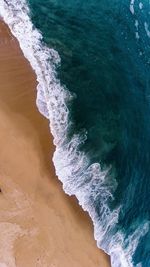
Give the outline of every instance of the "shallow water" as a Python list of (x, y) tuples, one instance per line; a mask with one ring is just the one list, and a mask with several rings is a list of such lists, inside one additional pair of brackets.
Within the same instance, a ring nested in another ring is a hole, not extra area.
[[(61, 64), (56, 64), (59, 56), (49, 49), (50, 59), (46, 58), (46, 68), (43, 62), (45, 58), (39, 55), (42, 73), (39, 80), (50, 79), (43, 87), (48, 89), (38, 89), (39, 95), (37, 102), (40, 111), (50, 118), (57, 148), (54, 157), (54, 161), (57, 173), (64, 185), (64, 190), (69, 194), (75, 194), (79, 200), (80, 204), (90, 213), (95, 227), (95, 236), (99, 246), (112, 256), (112, 267), (122, 266), (150, 267), (150, 236), (149, 232), (150, 212), (150, 197), (149, 193), (150, 183), (150, 51), (150, 5), (149, 0), (136, 1), (102, 0), (74, 1), (46, 0), (43, 5), (40, 0), (29, 0), (30, 16), (35, 27), (43, 34), (43, 52), (45, 56), (44, 43), (50, 48), (54, 48), (60, 54)], [(16, 1), (18, 10), (22, 10), (20, 2)], [(13, 4), (10, 9), (16, 12)], [(46, 97), (43, 90), (48, 90)], [(23, 20), (19, 14), (17, 10), (18, 17)], [(36, 45), (34, 51), (38, 52)], [(24, 23), (29, 22), (24, 19)]]

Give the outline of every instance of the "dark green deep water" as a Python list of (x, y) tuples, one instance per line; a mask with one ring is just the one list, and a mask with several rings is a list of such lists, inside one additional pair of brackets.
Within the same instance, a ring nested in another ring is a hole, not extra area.
[[(121, 229), (124, 234), (124, 248), (128, 250), (131, 245), (131, 255), (134, 266), (150, 267), (150, 232), (147, 230), (139, 240), (138, 238), (145, 224), (150, 222), (150, 32), (150, 4), (149, 0), (136, 1), (133, 3), (127, 0), (75, 0), (47, 0), (43, 1), (39, 0), (28, 0), (31, 12), (32, 23), (42, 32), (45, 43), (59, 52), (61, 59), (61, 66), (57, 69), (58, 77), (63, 85), (76, 95), (72, 103), (69, 107), (70, 111), (70, 119), (73, 123), (68, 138), (74, 134), (86, 129), (87, 133), (87, 139), (79, 149), (87, 153), (91, 163), (99, 162), (104, 170), (109, 166), (112, 166), (110, 173), (117, 181), (118, 185), (114, 193), (114, 199), (107, 204), (112, 210), (121, 205), (118, 224), (116, 226), (116, 231)], [(95, 205), (98, 215), (99, 211), (98, 200), (96, 199)], [(134, 6), (134, 13), (131, 11)], [(137, 243), (134, 248), (134, 245), (137, 239)], [(134, 238), (130, 238), (135, 233)], [(138, 228), (139, 232), (135, 232)]]

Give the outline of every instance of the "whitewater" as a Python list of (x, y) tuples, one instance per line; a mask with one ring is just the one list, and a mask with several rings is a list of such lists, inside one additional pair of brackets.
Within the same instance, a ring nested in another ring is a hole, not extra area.
[[(57, 67), (61, 65), (61, 60), (58, 53), (53, 49), (48, 48), (44, 43), (42, 39), (42, 35), (33, 25), (30, 18), (30, 10), (25, 0), (0, 0), (0, 15), (8, 25), (12, 33), (18, 40), (25, 57), (27, 58), (36, 74), (38, 83), (37, 90), (37, 96), (36, 103), (39, 110), (49, 121), (50, 125), (50, 131), (52, 132), (56, 149), (54, 153), (53, 160), (58, 178), (62, 182), (64, 191), (69, 195), (75, 195), (83, 209), (88, 212), (93, 222), (94, 228), (94, 236), (97, 242), (98, 247), (102, 249), (111, 256), (111, 261), (112, 267), (133, 267), (132, 261), (132, 257), (137, 247), (140, 238), (146, 234), (149, 230), (149, 222), (145, 221), (140, 225), (129, 239), (125, 241), (124, 233), (120, 230), (116, 231), (116, 227), (121, 206), (111, 212), (107, 202), (113, 199), (113, 194), (117, 187), (117, 183), (115, 179), (109, 175), (111, 166), (106, 171), (102, 171), (99, 163), (95, 163), (91, 165), (88, 157), (85, 153), (80, 151), (80, 145), (87, 139), (86, 131), (76, 134), (70, 140), (68, 137), (68, 131), (72, 124), (70, 119), (68, 105), (70, 105), (75, 95), (70, 93), (69, 89), (61, 85), (61, 81), (57, 77)], [(94, 201), (99, 197), (99, 216), (94, 206)], [(130, 10), (134, 15), (134, 1), (131, 1)], [(149, 32), (147, 24), (144, 25), (148, 35)], [(138, 23), (134, 24), (138, 29)], [(140, 267), (139, 263), (136, 267)], [(142, 3), (140, 7), (142, 10)]]

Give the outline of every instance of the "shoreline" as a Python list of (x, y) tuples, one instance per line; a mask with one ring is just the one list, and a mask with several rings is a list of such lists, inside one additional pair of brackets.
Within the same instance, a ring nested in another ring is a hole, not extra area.
[(62, 189), (61, 184), (55, 175), (52, 159), (54, 148), (49, 130), (48, 121), (40, 114), (35, 105), (36, 97), (36, 77), (29, 63), (24, 57), (17, 41), (12, 35), (4, 22), (0, 21), (0, 33), (1, 37), (0, 46), (0, 52), (1, 68), (0, 75), (1, 85), (0, 96), (1, 106), (0, 110), (1, 124), (0, 132), (1, 136), (0, 169), (1, 179), (0, 186), (1, 190), (0, 201), (1, 210), (0, 229), (0, 240), (1, 245), (0, 254), (0, 264), (4, 264), (11, 267), (39, 266), (56, 267), (62, 266), (67, 267), (72, 266), (81, 266), (106, 267), (110, 266), (108, 257), (101, 250), (97, 248), (93, 236), (93, 228), (89, 216), (79, 206), (74, 198), (66, 196)]

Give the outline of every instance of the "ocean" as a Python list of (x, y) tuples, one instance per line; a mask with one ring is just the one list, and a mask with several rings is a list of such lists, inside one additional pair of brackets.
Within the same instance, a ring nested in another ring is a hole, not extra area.
[(112, 267), (150, 267), (150, 119), (150, 0), (75, 0), (27, 0), (0, 0), (0, 13), (3, 18), (19, 41), (21, 48), (37, 75), (38, 84), (37, 89), (37, 98), (36, 102), (39, 110), (50, 122), (50, 128), (54, 137), (56, 148), (53, 159), (57, 174), (63, 185), (63, 189), (67, 194), (76, 196), (84, 210), (88, 211), (94, 225), (94, 235), (98, 246), (111, 256)]

